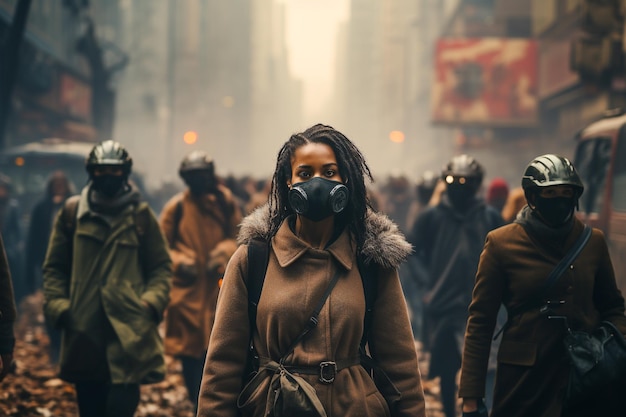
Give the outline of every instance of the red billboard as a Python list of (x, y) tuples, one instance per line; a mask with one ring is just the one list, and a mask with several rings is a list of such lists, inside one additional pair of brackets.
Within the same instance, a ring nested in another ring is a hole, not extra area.
[(472, 126), (499, 127), (532, 126), (537, 124), (538, 96), (537, 58), (538, 50), (536, 41), (525, 39), (501, 38), (444, 38), (437, 42), (435, 56), (435, 80), (432, 91), (432, 119), (434, 123), (455, 126)]

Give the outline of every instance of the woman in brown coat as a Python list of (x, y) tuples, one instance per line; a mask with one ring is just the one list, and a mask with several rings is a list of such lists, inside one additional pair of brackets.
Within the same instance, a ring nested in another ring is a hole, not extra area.
[[(603, 319), (612, 322), (622, 333), (626, 333), (626, 322), (624, 300), (617, 286), (606, 242), (601, 231), (594, 228), (590, 239), (580, 254), (552, 287), (545, 300), (549, 310), (545, 313), (538, 307), (511, 317), (503, 333), (499, 351), (492, 417), (531, 417), (611, 416), (626, 415), (623, 395), (617, 395), (609, 389), (593, 403), (588, 403), (574, 409), (567, 409), (564, 402), (569, 366), (563, 342), (565, 327), (562, 320), (551, 319), (547, 316), (565, 316), (572, 330), (592, 331)], [(509, 312), (540, 293), (551, 272), (580, 236), (585, 226), (573, 215), (584, 186), (568, 159), (554, 155), (542, 155), (528, 165), (522, 181), (528, 204), (518, 215), (515, 222), (489, 233), (480, 259), (467, 326), (459, 394), (463, 399), (464, 416), (481, 416), (476, 410), (485, 390), (485, 378), (488, 356), (498, 309), (502, 302)]]
[[(240, 234), (241, 245), (228, 265), (218, 303), (215, 323), (209, 346), (200, 394), (198, 415), (205, 417), (265, 416), (272, 412), (270, 382), (276, 374), (261, 370), (259, 387), (249, 396), (239, 398), (242, 409), (238, 409), (238, 397), (246, 381), (245, 367), (251, 331), (248, 321), (248, 245), (254, 237), (271, 242), (267, 267), (253, 331), (253, 344), (262, 364), (284, 358), (285, 367), (313, 387), (326, 415), (348, 417), (425, 416), (425, 405), (416, 353), (406, 306), (396, 269), (410, 251), (410, 246), (387, 217), (367, 210), (365, 176), (372, 178), (361, 153), (345, 136), (331, 127), (318, 124), (301, 133), (291, 136), (279, 153), (268, 206), (259, 209), (244, 220)], [(359, 363), (359, 347), (363, 333), (366, 302), (358, 260), (361, 256), (376, 273), (376, 298), (369, 327), (368, 350), (402, 395), (395, 404), (393, 413), (371, 377)], [(298, 343), (289, 356), (289, 347), (303, 330), (310, 316), (335, 276), (337, 281), (320, 312), (317, 325)], [(319, 374), (323, 364), (337, 364), (335, 372)]]

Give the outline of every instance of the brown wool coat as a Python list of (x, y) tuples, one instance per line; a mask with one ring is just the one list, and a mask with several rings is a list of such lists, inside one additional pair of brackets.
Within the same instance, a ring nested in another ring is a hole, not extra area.
[[(228, 259), (237, 247), (234, 239), (238, 232), (238, 226), (242, 218), (231, 192), (227, 188), (219, 186), (225, 197), (230, 214), (226, 215), (209, 196), (201, 203), (186, 191), (175, 196), (167, 202), (160, 216), (160, 225), (169, 244), (170, 252), (174, 267), (174, 274), (170, 296), (170, 303), (167, 309), (165, 319), (166, 332), (165, 339), (165, 353), (171, 355), (181, 355), (202, 358), (205, 354), (213, 324), (218, 293), (220, 275), (207, 272), (207, 263), (211, 260), (211, 252), (223, 251)], [(197, 273), (190, 277), (179, 272), (181, 263), (193, 268)], [(176, 206), (182, 200), (182, 215), (175, 231)], [(228, 227), (222, 227), (227, 221)]]
[[(335, 271), (340, 270), (340, 278), (321, 311), (318, 324), (295, 349), (286, 363), (317, 367), (320, 362), (358, 357), (358, 348), (362, 333), (365, 305), (363, 288), (356, 261), (356, 251), (347, 230), (325, 250), (314, 249), (294, 235), (286, 220), (273, 239), (265, 281), (258, 308), (257, 325), (254, 342), (260, 356), (277, 360), (299, 334), (325, 291)], [(369, 237), (363, 252), (369, 251), (376, 262), (385, 264), (378, 274), (378, 289), (371, 332), (370, 346), (374, 355), (402, 393), (396, 416), (424, 417), (425, 413), (424, 397), (412, 333), (396, 268), (411, 248), (387, 217), (372, 214), (369, 219)], [(215, 326), (211, 338), (201, 388), (198, 417), (238, 417), (237, 397), (242, 387), (249, 335), (247, 292), (243, 277), (247, 274), (247, 245), (241, 245), (229, 263), (218, 303)], [(329, 385), (319, 382), (318, 375), (300, 375), (314, 387), (329, 417), (384, 417), (390, 415), (386, 403), (369, 376), (359, 364), (339, 371), (335, 381)], [(266, 209), (261, 208), (244, 220), (240, 239), (245, 243), (255, 235), (253, 223), (267, 225)], [(264, 416), (269, 376), (261, 384), (261, 390), (252, 398), (250, 410), (242, 415)], [(371, 224), (378, 222), (378, 229)]]
[[(552, 270), (582, 232), (583, 224), (577, 220), (560, 253), (552, 252), (540, 242), (531, 239), (521, 225), (514, 223), (495, 230), (489, 233), (480, 259), (466, 333), (459, 396), (469, 398), (479, 398), (484, 396), (488, 355), (498, 309), (501, 302), (508, 308), (516, 307), (539, 291)], [(503, 335), (498, 355), (498, 366), (492, 417), (561, 417), (562, 401), (567, 380), (568, 365), (563, 344), (565, 326), (561, 320), (550, 320), (536, 309), (513, 319)], [(602, 320), (611, 321), (626, 334), (626, 318), (624, 314), (624, 300), (616, 285), (613, 269), (603, 233), (594, 228), (592, 236), (580, 255), (564, 273), (551, 291), (550, 300), (564, 300), (564, 305), (554, 310), (555, 314), (567, 316), (572, 329), (592, 330)]]

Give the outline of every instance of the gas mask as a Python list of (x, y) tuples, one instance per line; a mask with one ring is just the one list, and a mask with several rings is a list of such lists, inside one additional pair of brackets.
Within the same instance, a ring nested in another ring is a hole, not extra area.
[(126, 177), (122, 176), (111, 175), (105, 174), (106, 175), (92, 176), (92, 188), (104, 196), (110, 198), (115, 196), (124, 186), (126, 182)]
[(464, 208), (467, 204), (474, 197), (476, 193), (476, 189), (474, 186), (466, 184), (458, 184), (455, 183), (447, 185), (446, 192), (451, 204), (457, 209)]
[(217, 182), (214, 176), (208, 173), (202, 172), (193, 172), (188, 174), (183, 178), (188, 187), (192, 195), (197, 196), (201, 196), (207, 194), (214, 193), (217, 187)]
[(288, 195), (289, 204), (294, 211), (299, 214), (314, 222), (318, 222), (332, 215), (339, 213), (345, 209), (348, 204), (349, 194), (348, 188), (340, 182), (334, 181), (319, 177), (316, 177), (308, 181), (294, 184)]
[(573, 214), (577, 203), (576, 198), (566, 197), (546, 198), (539, 196), (535, 196), (535, 209), (543, 220), (550, 226), (557, 227), (562, 225), (569, 221)]

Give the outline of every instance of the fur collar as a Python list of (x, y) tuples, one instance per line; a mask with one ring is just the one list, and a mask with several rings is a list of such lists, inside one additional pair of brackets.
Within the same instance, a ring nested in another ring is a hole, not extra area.
[[(386, 215), (370, 211), (366, 218), (366, 234), (362, 252), (366, 263), (374, 263), (387, 268), (397, 268), (412, 253), (412, 247), (406, 240), (396, 225)], [(269, 206), (265, 204), (243, 219), (237, 239), (239, 244), (248, 244), (252, 239), (259, 238), (266, 241), (270, 238), (269, 233)]]

